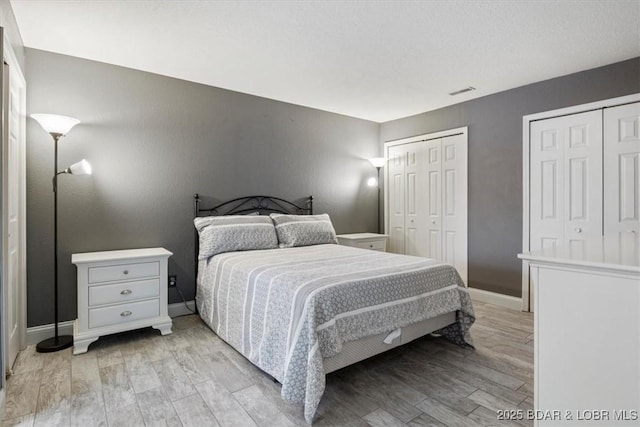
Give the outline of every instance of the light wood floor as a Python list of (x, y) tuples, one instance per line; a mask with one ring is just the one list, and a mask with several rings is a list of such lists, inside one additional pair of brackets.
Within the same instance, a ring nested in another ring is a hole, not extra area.
[[(280, 387), (212, 333), (196, 315), (174, 319), (174, 334), (163, 337), (157, 331), (148, 329), (101, 338), (85, 355), (71, 356), (71, 349), (54, 354), (38, 354), (32, 345), (19, 354), (7, 387), (7, 400), (4, 426), (181, 426), (280, 426), (305, 425), (301, 406), (280, 400)], [(313, 425), (324, 426), (348, 425), (353, 426), (443, 426), (510, 425), (496, 420), (496, 411), (506, 409), (532, 409), (533, 384), (533, 315), (475, 302), (477, 321), (471, 333), (476, 350), (466, 350), (438, 338), (427, 337), (355, 365), (328, 375), (326, 391)]]

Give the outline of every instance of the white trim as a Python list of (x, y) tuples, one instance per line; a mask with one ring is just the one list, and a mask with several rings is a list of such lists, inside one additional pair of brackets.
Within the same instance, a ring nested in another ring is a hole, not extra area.
[[(186, 303), (189, 308), (188, 310), (184, 302), (174, 303), (168, 305), (168, 314), (171, 318), (185, 315), (194, 314), (196, 307), (195, 300), (191, 300), (186, 302)], [(190, 308), (193, 311), (189, 311)]]
[[(523, 221), (522, 240), (523, 244), (522, 251), (524, 253), (529, 252), (530, 248), (529, 232), (530, 230), (530, 196), (529, 192), (530, 182), (530, 123), (534, 121), (546, 119), (616, 106), (640, 101), (640, 93), (619, 97), (553, 110), (523, 116), (523, 123), (522, 127), (523, 133)], [(532, 306), (535, 302), (530, 301), (530, 266), (528, 261), (523, 260), (522, 269), (522, 311), (531, 311)]]
[(533, 121), (568, 115), (594, 110), (612, 107), (620, 105), (632, 103), (640, 101), (640, 93), (634, 94), (587, 103), (564, 108), (536, 113), (524, 116), (522, 117), (528, 121)]
[[(54, 323), (49, 324), (26, 328), (26, 345), (34, 345), (45, 339), (50, 338), (54, 333)], [(193, 313), (186, 308), (183, 302), (171, 304), (168, 305), (168, 313), (171, 318)], [(73, 335), (73, 325), (75, 321), (74, 320), (61, 322), (59, 324), (59, 335)], [(195, 301), (186, 301), (189, 308), (195, 311)]]
[(516, 297), (469, 287), (467, 288), (472, 300), (491, 304), (518, 311), (522, 311), (522, 298)]
[[(27, 268), (26, 245), (26, 87), (27, 83), (22, 69), (12, 46), (11, 41), (5, 32), (3, 43), (3, 51), (4, 59), (15, 73), (14, 77), (17, 77), (21, 85), (20, 106), (19, 104), (20, 122), (19, 136), (21, 146), (20, 159), (22, 166), (20, 173), (20, 209), (19, 214), (21, 226), (19, 230), (20, 260), (20, 293), (18, 299), (19, 333), (19, 347), (22, 349), (26, 347), (27, 311), (27, 291), (26, 274)], [(3, 342), (3, 350), (7, 344)]]
[[(54, 324), (53, 323), (49, 324), (41, 325), (33, 327), (28, 327), (26, 330), (26, 345), (34, 345), (45, 339), (52, 337), (54, 334)], [(73, 335), (73, 328), (74, 320), (69, 321), (59, 322), (58, 327), (59, 331), (59, 335)]]
[[(423, 134), (415, 136), (394, 140), (389, 140), (384, 143), (385, 149), (388, 147), (405, 144), (418, 141), (429, 140), (458, 135), (466, 135), (468, 131), (468, 127), (460, 127), (453, 129), (431, 133), (427, 134)], [(388, 156), (384, 159), (388, 161)]]

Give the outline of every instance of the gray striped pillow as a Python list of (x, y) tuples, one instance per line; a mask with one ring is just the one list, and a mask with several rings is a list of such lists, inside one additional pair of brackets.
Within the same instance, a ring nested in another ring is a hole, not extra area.
[(338, 244), (335, 231), (328, 214), (312, 215), (299, 215), (271, 214), (270, 216), (274, 223), (280, 248), (316, 245), (323, 244)]
[(194, 224), (199, 234), (199, 260), (206, 259), (217, 254), (227, 252), (278, 248), (278, 242), (273, 222), (268, 216), (253, 216), (237, 215), (235, 216), (205, 217), (194, 218)]

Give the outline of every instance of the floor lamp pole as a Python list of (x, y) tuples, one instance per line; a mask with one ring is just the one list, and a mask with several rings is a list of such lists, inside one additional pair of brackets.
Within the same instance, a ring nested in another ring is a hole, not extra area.
[(380, 171), (381, 167), (377, 167), (378, 180), (377, 191), (377, 230), (378, 234), (381, 234), (380, 223), (380, 191), (381, 193), (380, 184)]
[(54, 246), (54, 327), (55, 333), (54, 337), (44, 340), (37, 344), (36, 349), (39, 352), (54, 352), (73, 346), (73, 337), (69, 335), (60, 336), (58, 324), (59, 320), (58, 307), (58, 249), (57, 236), (58, 220), (57, 193), (58, 165), (58, 142), (62, 134), (55, 133), (51, 133), (54, 140), (54, 171), (53, 182), (54, 204), (54, 228), (53, 232)]

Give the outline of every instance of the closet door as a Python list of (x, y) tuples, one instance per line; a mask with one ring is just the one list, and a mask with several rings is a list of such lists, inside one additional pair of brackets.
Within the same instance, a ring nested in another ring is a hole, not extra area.
[(467, 140), (466, 135), (456, 135), (449, 137), (442, 138), (441, 146), (442, 168), (441, 227), (442, 244), (441, 248), (443, 261), (455, 266), (464, 282), (467, 283), (467, 260), (468, 256), (467, 239), (468, 222), (467, 213), (467, 190), (468, 186), (467, 171)]
[(640, 234), (640, 103), (636, 103), (604, 109), (604, 231), (606, 235), (617, 233), (625, 234), (632, 233)]
[(586, 237), (602, 234), (602, 136), (601, 113), (597, 111), (583, 113), (548, 119), (531, 123), (530, 138), (530, 251), (567, 242), (578, 250)]
[(405, 254), (409, 255), (427, 257), (428, 249), (426, 234), (425, 195), (424, 184), (425, 151), (426, 141), (420, 141), (405, 145), (405, 166), (404, 171), (405, 193)]
[(565, 133), (562, 128), (566, 127), (567, 118), (556, 118), (531, 123), (530, 134), (530, 250), (559, 245), (564, 237), (564, 188), (562, 178), (564, 174), (563, 149)]
[(389, 188), (388, 192), (389, 200), (388, 204), (389, 222), (388, 228), (389, 234), (389, 251), (395, 253), (404, 254), (405, 246), (405, 175), (404, 171), (405, 159), (405, 147), (400, 145), (389, 147), (388, 152), (388, 182)]
[(424, 257), (442, 260), (442, 157), (442, 152), (441, 139), (435, 139), (426, 141), (425, 188), (424, 196), (426, 203), (426, 251)]
[(602, 111), (592, 111), (579, 114), (568, 116), (569, 122), (566, 129), (566, 139), (564, 159), (565, 165), (564, 185), (565, 191), (565, 239), (573, 251), (583, 251), (583, 243), (586, 238), (603, 235), (603, 209), (602, 200), (603, 196), (602, 179)]

